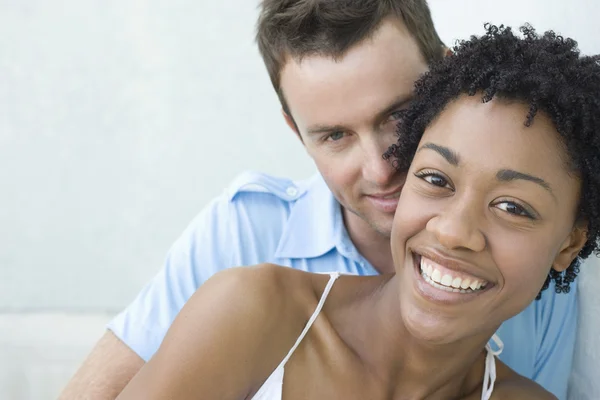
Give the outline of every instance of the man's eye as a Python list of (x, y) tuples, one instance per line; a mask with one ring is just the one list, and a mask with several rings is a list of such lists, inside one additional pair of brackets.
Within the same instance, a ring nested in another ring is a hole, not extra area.
[(338, 131), (340, 132), (334, 132), (330, 134), (326, 137), (326, 140), (337, 141), (343, 138), (344, 136), (344, 132)]
[(404, 113), (403, 110), (399, 110), (390, 114), (389, 118), (388, 116), (388, 121), (397, 121), (403, 118)]

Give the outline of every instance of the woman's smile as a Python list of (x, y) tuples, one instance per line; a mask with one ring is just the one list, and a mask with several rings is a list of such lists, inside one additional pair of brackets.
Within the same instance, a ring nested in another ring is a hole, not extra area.
[(418, 294), (430, 301), (446, 304), (462, 303), (470, 301), (483, 294), (494, 285), (487, 280), (467, 272), (468, 267), (457, 269), (457, 264), (455, 261), (449, 262), (444, 262), (438, 257), (436, 257), (437, 262), (423, 255), (416, 252), (411, 252), (412, 256), (413, 268), (409, 270), (415, 278), (415, 286)]

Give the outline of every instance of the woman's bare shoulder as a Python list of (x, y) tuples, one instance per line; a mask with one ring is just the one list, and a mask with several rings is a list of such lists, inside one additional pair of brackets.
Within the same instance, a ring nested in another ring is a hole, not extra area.
[(275, 302), (274, 307), (278, 304), (285, 304), (285, 300), (294, 297), (290, 295), (305, 295), (311, 296), (319, 282), (326, 281), (326, 277), (320, 274), (311, 273), (275, 264), (264, 263), (246, 267), (230, 268), (217, 273), (204, 284), (217, 285), (225, 290), (243, 294), (244, 298), (250, 294), (256, 301), (272, 301), (275, 297), (280, 298), (281, 302)]
[(175, 319), (157, 353), (143, 368), (129, 386), (125, 398), (167, 398), (190, 399), (199, 393), (205, 394), (207, 398), (232, 399), (243, 398), (266, 378), (284, 357), (293, 344), (306, 321), (301, 304), (303, 293), (310, 299), (312, 291), (310, 276), (287, 268), (270, 265), (232, 268), (218, 273), (206, 281), (188, 301)]
[[(271, 301), (276, 297), (280, 299), (279, 304), (292, 307), (300, 305), (301, 313), (304, 314), (305, 309), (312, 309), (315, 301), (319, 300), (326, 285), (330, 278), (327, 274), (312, 273), (274, 264), (265, 263), (249, 267), (233, 268), (222, 272), (222, 274), (230, 275), (226, 279), (230, 279), (245, 287), (253, 287), (254, 292), (259, 300), (263, 300)], [(284, 311), (288, 312), (291, 310), (287, 309)]]
[(497, 359), (498, 377), (491, 400), (527, 400), (531, 399), (536, 400), (558, 400), (553, 394), (547, 391), (541, 386), (535, 382), (516, 373), (502, 362)]
[(311, 274), (290, 268), (272, 264), (260, 264), (255, 266), (230, 268), (217, 273), (206, 282), (190, 300), (188, 305), (191, 309), (198, 308), (207, 309), (206, 301), (213, 303), (210, 308), (216, 311), (224, 308), (230, 312), (236, 310), (237, 317), (247, 318), (259, 325), (262, 332), (268, 331), (270, 326), (282, 327), (282, 318), (295, 325), (293, 321), (297, 319), (302, 320), (304, 312), (303, 301), (312, 297), (314, 279)]

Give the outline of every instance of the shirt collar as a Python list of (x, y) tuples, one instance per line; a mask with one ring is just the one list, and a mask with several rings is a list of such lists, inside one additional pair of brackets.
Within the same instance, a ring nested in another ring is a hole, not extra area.
[(320, 175), (318, 173), (306, 182), (306, 191), (293, 205), (285, 228), (278, 245), (275, 256), (279, 258), (315, 258), (323, 255), (337, 247), (341, 250), (350, 246), (354, 248), (346, 232), (340, 205), (335, 198)]

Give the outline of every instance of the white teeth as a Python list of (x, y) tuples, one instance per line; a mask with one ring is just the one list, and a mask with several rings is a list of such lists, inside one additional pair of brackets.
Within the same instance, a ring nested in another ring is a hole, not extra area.
[(453, 281), (452, 276), (448, 274), (445, 274), (442, 279), (441, 282), (442, 285), (447, 286), (451, 286)]
[(440, 288), (450, 292), (461, 293), (467, 293), (485, 288), (486, 282), (478, 280), (472, 280), (467, 278), (463, 279), (459, 277), (454, 277), (448, 273), (442, 275), (441, 271), (436, 268), (433, 262), (421, 256), (421, 263), (420, 267), (422, 275), (428, 283), (437, 288)]
[(463, 293), (461, 294), (472, 292), (469, 290), (451, 288), (441, 285), (435, 282), (424, 272), (422, 272), (422, 276), (426, 282), (435, 287), (442, 290), (450, 292), (459, 293)]
[(435, 269), (431, 275), (431, 279), (435, 282), (437, 283), (441, 283), (441, 273), (439, 270)]

